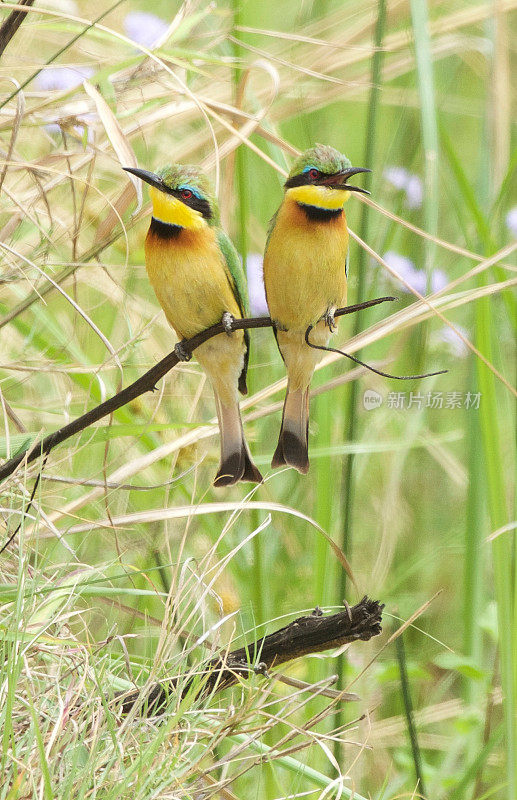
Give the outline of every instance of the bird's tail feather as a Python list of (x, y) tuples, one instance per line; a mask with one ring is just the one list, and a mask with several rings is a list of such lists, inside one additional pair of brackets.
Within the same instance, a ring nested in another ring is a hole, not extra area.
[(216, 394), (216, 405), (219, 422), (221, 442), (221, 456), (220, 465), (214, 481), (214, 486), (221, 487), (232, 485), (240, 481), (259, 483), (263, 480), (261, 473), (253, 463), (244, 437), (238, 402), (228, 405), (224, 405)]
[(309, 468), (308, 445), (309, 397), (309, 388), (290, 391), (288, 387), (284, 404), (282, 421), (278, 444), (271, 463), (273, 468), (285, 465), (292, 466), (302, 474), (306, 474)]

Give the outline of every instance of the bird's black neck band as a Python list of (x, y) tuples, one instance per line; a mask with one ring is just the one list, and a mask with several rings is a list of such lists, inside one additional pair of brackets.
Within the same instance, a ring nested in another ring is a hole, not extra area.
[(183, 226), (167, 223), (166, 223), (152, 216), (149, 230), (160, 238), (167, 239), (177, 238), (183, 229)]
[(308, 219), (312, 221), (327, 222), (337, 219), (343, 212), (343, 208), (331, 209), (302, 203), (298, 203), (305, 213)]

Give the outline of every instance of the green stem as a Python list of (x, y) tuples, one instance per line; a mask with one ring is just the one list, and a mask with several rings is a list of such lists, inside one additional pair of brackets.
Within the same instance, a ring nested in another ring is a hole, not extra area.
[[(380, 0), (374, 39), (375, 52), (372, 61), (372, 87), (370, 95), (364, 161), (365, 165), (373, 163), (374, 159), (383, 54), (381, 50), (386, 18), (386, 0)], [(349, 558), (352, 542), (352, 513), (354, 488), (353, 477), (354, 458), (352, 454), (345, 461), (343, 482), (344, 488), (343, 529), (342, 548)], [(356, 409), (358, 389), (358, 381), (351, 383), (346, 417), (349, 421), (346, 433), (347, 441), (354, 441), (357, 427), (357, 418)], [(357, 274), (357, 296), (359, 300), (365, 295), (367, 256), (365, 250), (359, 249), (356, 268)], [(368, 240), (370, 207), (363, 203), (360, 227), (360, 235), (363, 240)], [(342, 603), (346, 590), (346, 573), (342, 572), (340, 581), (338, 602)], [(363, 327), (363, 315), (359, 311), (353, 325), (353, 336), (357, 335)], [(364, 179), (366, 188), (371, 187), (371, 175), (367, 172)]]
[[(508, 532), (494, 539), (492, 545), (495, 596), (497, 600), (499, 644), (505, 730), (507, 797), (512, 800), (517, 796), (517, 661), (515, 650), (514, 610), (516, 581), (514, 569), (515, 547), (515, 532)], [(484, 455), (483, 464), (490, 526), (492, 530), (501, 528), (513, 518), (507, 507), (505, 477), (515, 473), (510, 464), (506, 464), (501, 445), (503, 437), (508, 437), (509, 431), (504, 421), (504, 407), (497, 395), (495, 377), (478, 358), (476, 362), (481, 399), (479, 417)], [(496, 124), (492, 102), (493, 97), (488, 98), (482, 154), (480, 162), (479, 191), (482, 206), (488, 208), (498, 187), (492, 185), (492, 176), (500, 166), (497, 162), (500, 154), (493, 151), (491, 133)], [(475, 306), (476, 333), (475, 344), (492, 363), (498, 348), (498, 341), (495, 335), (496, 311), (489, 299), (481, 299)], [(484, 272), (479, 279), (479, 285), (484, 285), (488, 279)], [(496, 61), (494, 56), (492, 81), (497, 81), (495, 70)], [(492, 29), (493, 45), (497, 45), (494, 28)]]
[[(237, 249), (241, 256), (244, 270), (246, 274), (249, 245), (248, 231), (250, 226), (249, 177), (249, 163), (247, 147), (239, 146), (236, 151), (235, 158), (235, 188), (237, 195), (237, 210), (236, 241)], [(253, 614), (257, 625), (263, 624), (266, 620), (266, 594), (264, 590), (264, 552), (263, 539), (260, 535), (254, 537), (252, 545), (253, 551), (253, 560), (250, 577), (250, 592), (253, 604)], [(238, 28), (246, 23), (243, 12), (243, 0), (232, 0), (231, 4), (234, 24), (233, 35), (237, 43), (242, 36)], [(264, 774), (265, 792), (265, 797), (274, 797), (275, 793), (274, 775), (270, 769), (266, 769)], [(241, 72), (240, 68), (234, 67), (233, 74), (234, 97), (237, 102)], [(233, 48), (235, 59), (241, 59), (245, 56), (245, 52), (239, 44), (235, 43)], [(258, 511), (253, 511), (251, 515), (251, 524), (256, 528), (259, 524), (259, 518)], [(252, 370), (248, 370), (248, 383), (249, 389), (253, 394), (253, 379)]]
[[(364, 161), (365, 167), (374, 163), (375, 149), (384, 53), (381, 48), (386, 24), (386, 0), (379, 0), (378, 13), (374, 37), (374, 50), (371, 75), (372, 86), (369, 100)], [(349, 454), (344, 463), (342, 482), (344, 496), (341, 547), (350, 562), (353, 534), (353, 510), (355, 489), (354, 454)], [(350, 387), (345, 414), (348, 421), (346, 432), (346, 442), (354, 442), (357, 434), (357, 406), (359, 385), (358, 381), (353, 381)], [(365, 295), (367, 255), (363, 249), (359, 249), (356, 268), (358, 278), (357, 295), (359, 299)], [(364, 241), (368, 241), (370, 212), (369, 206), (363, 204), (360, 225), (360, 236)], [(345, 571), (341, 569), (338, 588), (337, 602), (341, 604), (346, 596), (347, 578)], [(345, 657), (341, 654), (337, 661), (337, 673), (339, 677), (339, 688), (343, 688), (345, 663)], [(362, 314), (358, 313), (354, 321), (353, 336), (357, 335), (362, 328)], [(340, 708), (334, 718), (334, 725), (337, 729), (342, 725), (344, 716)], [(365, 188), (371, 188), (371, 174), (365, 173)], [(339, 745), (335, 744), (336, 756), (339, 756)]]
[[(290, 756), (284, 756), (272, 755), (271, 762), (283, 767), (296, 775), (299, 780), (302, 776), (319, 788), (326, 789), (333, 781), (321, 773), (307, 766), (301, 762)], [(249, 747), (263, 756), (269, 756), (276, 749), (266, 745), (259, 741), (250, 739), (247, 735), (236, 734), (227, 738), (238, 744), (248, 744)], [(342, 786), (339, 790), (336, 785), (333, 789), (338, 792), (329, 796), (336, 798), (345, 798), (349, 800), (366, 800), (366, 798), (353, 790)]]
[(396, 639), (396, 651), (399, 668), (401, 689), (408, 733), (410, 740), (419, 795), (426, 796), (423, 779), (421, 757), (416, 727), (414, 721), (412, 701), (407, 671), (405, 650), (403, 640), (403, 634)]
[[(466, 656), (473, 659), (476, 663), (480, 663), (482, 654), (479, 621), (482, 597), (483, 577), (483, 547), (485, 520), (483, 481), (483, 455), (478, 415), (466, 411), (469, 481), (467, 495), (465, 539), (463, 607), (463, 648)], [(466, 677), (464, 681), (464, 697), (467, 703), (473, 703), (480, 692), (474, 681)], [(472, 384), (468, 389), (473, 393), (477, 392), (475, 377), (471, 369)]]
[[(422, 142), (424, 156), (424, 188), (423, 207), (424, 227), (429, 234), (436, 236), (438, 231), (438, 209), (439, 205), (438, 184), (438, 131), (435, 100), (432, 51), (429, 33), (429, 21), (427, 0), (410, 0), (420, 103)], [(424, 244), (424, 262), (427, 279), (427, 291), (431, 291), (431, 276), (436, 248), (433, 242), (426, 240)], [(421, 325), (415, 335), (414, 348), (417, 355), (417, 363), (420, 364), (426, 347), (428, 325)]]
[[(236, 152), (235, 167), (235, 186), (237, 197), (237, 219), (236, 232), (237, 248), (242, 258), (245, 270), (248, 251), (248, 235), (250, 211), (248, 184), (249, 173), (246, 147), (239, 147)], [(250, 585), (252, 592), (255, 622), (260, 625), (266, 621), (266, 611), (264, 607), (263, 576), (263, 540), (259, 535), (253, 538), (253, 561)], [(233, 37), (238, 41), (242, 35), (237, 28), (244, 24), (242, 9), (242, 0), (232, 0), (234, 26)], [(240, 69), (233, 68), (234, 99), (237, 100), (240, 75)], [(244, 50), (236, 42), (233, 46), (234, 57), (238, 59), (242, 58)], [(258, 528), (259, 522), (258, 512), (254, 511), (252, 517), (252, 524)], [(252, 374), (248, 373), (248, 380), (249, 390), (253, 393), (253, 386)]]
[[(427, 232), (432, 235), (436, 235), (438, 228), (438, 161), (439, 153), (433, 70), (433, 63), (431, 45), (429, 33), (429, 22), (427, 0), (411, 0), (411, 10), (420, 101), (422, 133), (422, 140), (424, 152), (424, 166), (425, 186), (423, 206), (425, 225)], [(435, 248), (434, 244), (426, 240), (425, 249), (425, 264), (429, 283)]]

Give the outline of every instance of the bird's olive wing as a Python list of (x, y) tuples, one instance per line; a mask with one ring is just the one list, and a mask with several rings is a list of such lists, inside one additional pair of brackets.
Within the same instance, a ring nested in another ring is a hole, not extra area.
[[(228, 277), (231, 284), (243, 318), (249, 315), (249, 308), (247, 283), (243, 267), (237, 251), (230, 239), (223, 230), (220, 229), (217, 235), (219, 247), (223, 256), (228, 273)], [(249, 356), (249, 349), (250, 345), (249, 336), (249, 332), (245, 329), (244, 334), (246, 349), (244, 361), (244, 366), (239, 381), (239, 389), (243, 395), (247, 393), (246, 379)]]

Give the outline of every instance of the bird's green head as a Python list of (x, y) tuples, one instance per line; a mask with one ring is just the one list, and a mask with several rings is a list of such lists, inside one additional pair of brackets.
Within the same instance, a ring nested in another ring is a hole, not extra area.
[(171, 164), (154, 173), (136, 168), (123, 168), (128, 172), (138, 177), (150, 185), (150, 195), (153, 205), (153, 216), (162, 222), (188, 229), (200, 229), (207, 225), (219, 225), (219, 211), (217, 202), (209, 179), (198, 167), (191, 165)]
[(348, 158), (333, 147), (327, 145), (317, 144), (307, 150), (298, 157), (293, 165), (285, 184), (286, 192), (290, 198), (303, 205), (311, 205), (330, 209), (342, 207), (351, 192), (357, 192), (369, 194), (365, 189), (351, 185), (346, 181), (356, 174), (371, 171), (364, 168), (354, 168)]

